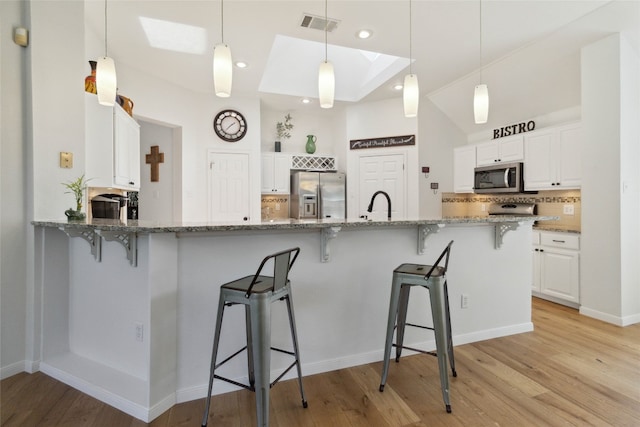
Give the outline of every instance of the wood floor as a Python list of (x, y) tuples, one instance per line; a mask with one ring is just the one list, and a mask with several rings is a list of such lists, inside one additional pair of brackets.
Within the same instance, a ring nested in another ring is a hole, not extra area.
[[(446, 414), (440, 393), (436, 359), (425, 355), (403, 357), (398, 364), (392, 363), (384, 394), (378, 391), (381, 362), (307, 377), (303, 379), (309, 405), (307, 409), (302, 408), (296, 381), (278, 383), (271, 391), (271, 426), (351, 427), (450, 426), (640, 426), (640, 324), (622, 328), (581, 316), (575, 310), (533, 298), (534, 332), (454, 347), (458, 377), (451, 380), (452, 414)], [(104, 404), (40, 373), (31, 375), (22, 373), (1, 381), (1, 426), (141, 426), (146, 424)], [(209, 426), (255, 426), (254, 394), (244, 390), (213, 397)], [(178, 426), (199, 426), (205, 400), (201, 399), (175, 406), (152, 422), (153, 427)]]

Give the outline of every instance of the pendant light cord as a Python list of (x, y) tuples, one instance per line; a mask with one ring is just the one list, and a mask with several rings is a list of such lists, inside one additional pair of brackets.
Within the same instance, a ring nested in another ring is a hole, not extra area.
[(221, 0), (221, 34), (222, 44), (224, 44), (224, 0)]
[(412, 23), (412, 2), (413, 1), (409, 0), (409, 48), (410, 58), (409, 56), (410, 64), (410, 73), (408, 74), (412, 75)]
[(325, 0), (325, 63), (327, 62), (328, 58), (327, 35), (328, 27), (328, 23), (327, 4), (328, 0)]
[(483, 68), (482, 41), (482, 0), (479, 0), (479, 42), (480, 70), (480, 84), (482, 84), (482, 72)]
[(104, 5), (104, 25), (105, 41), (104, 39), (105, 47), (105, 57), (109, 56), (108, 55), (107, 52), (107, 27), (108, 29), (107, 20), (107, 0), (105, 0)]

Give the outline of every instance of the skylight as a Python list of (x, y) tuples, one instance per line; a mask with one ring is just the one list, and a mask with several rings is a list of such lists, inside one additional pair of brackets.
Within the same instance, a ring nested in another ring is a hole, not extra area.
[(150, 45), (155, 48), (191, 54), (203, 54), (206, 50), (206, 43), (207, 33), (204, 28), (167, 21), (144, 17), (140, 17), (139, 19)]
[[(259, 88), (260, 92), (315, 98), (318, 98), (318, 67), (324, 59), (325, 47), (324, 43), (277, 35), (274, 40)], [(335, 100), (357, 102), (376, 89), (409, 65), (409, 59), (380, 53), (328, 44), (328, 60), (334, 64), (336, 80)]]

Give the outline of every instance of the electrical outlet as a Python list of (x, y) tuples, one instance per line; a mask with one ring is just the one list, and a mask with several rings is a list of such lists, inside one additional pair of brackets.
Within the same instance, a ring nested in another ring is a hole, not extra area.
[(144, 325), (141, 323), (136, 323), (135, 326), (135, 337), (136, 341), (141, 342), (143, 342), (144, 338)]
[(563, 207), (563, 214), (568, 215), (574, 215), (574, 205), (572, 204), (565, 204)]
[(465, 309), (468, 308), (469, 299), (469, 295), (467, 294), (462, 294), (461, 297), (461, 308)]
[(484, 212), (486, 211), (486, 206), (483, 202), (481, 205), (481, 211)]

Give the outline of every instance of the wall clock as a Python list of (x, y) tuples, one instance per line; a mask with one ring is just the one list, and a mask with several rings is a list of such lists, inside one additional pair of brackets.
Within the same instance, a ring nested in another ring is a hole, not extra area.
[(247, 129), (247, 124), (245, 119), (242, 114), (234, 110), (222, 110), (214, 117), (213, 126), (214, 130), (219, 137), (224, 140), (230, 142), (235, 142), (240, 140), (245, 136)]

